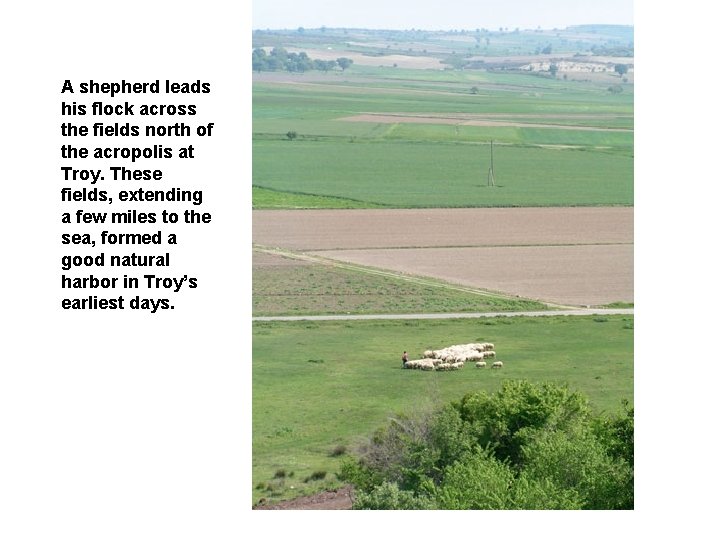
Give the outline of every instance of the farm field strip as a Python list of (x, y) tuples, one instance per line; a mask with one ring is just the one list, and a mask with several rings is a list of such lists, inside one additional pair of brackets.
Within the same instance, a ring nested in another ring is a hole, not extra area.
[(632, 129), (608, 127), (599, 127), (582, 125), (552, 124), (546, 124), (530, 122), (514, 122), (491, 119), (465, 119), (436, 116), (407, 116), (368, 113), (336, 119), (339, 121), (356, 122), (391, 123), (445, 124), (484, 127), (515, 127), (557, 129), (585, 131), (632, 132)]
[(633, 301), (633, 208), (608, 208), (457, 209), (393, 210), (254, 211), (253, 216), (253, 232), (256, 249), (302, 260), (336, 264), (340, 268), (396, 278), (423, 285), (432, 284), (454, 290), (509, 299), (524, 298), (563, 308)]
[[(276, 190), (359, 200), (397, 208), (446, 207), (538, 207), (630, 205), (633, 201), (633, 157), (615, 152), (586, 151), (498, 145), (494, 151), (497, 189), (487, 189), (487, 173), (490, 163), (489, 148), (476, 142), (471, 144), (432, 142), (409, 141), (404, 134), (401, 140), (352, 144), (352, 141), (274, 140), (254, 140), (253, 145), (253, 185)], [(574, 134), (570, 137), (533, 137), (533, 142), (557, 143), (582, 142), (603, 143), (606, 137), (632, 137), (630, 133), (535, 129), (539, 132)], [(463, 129), (512, 130), (529, 128), (493, 128), (467, 127)], [(454, 126), (431, 126), (452, 132)], [(413, 124), (399, 124), (404, 128)]]
[(447, 247), (452, 246), (511, 246), (532, 245), (537, 246), (599, 244), (633, 244), (634, 209), (630, 207), (565, 207), (561, 208), (468, 208), (336, 210), (253, 210), (253, 240), (256, 244), (296, 251), (316, 251), (340, 249)]
[[(497, 291), (493, 291), (455, 284), (442, 280), (433, 279), (428, 276), (411, 275), (405, 272), (398, 272), (384, 268), (367, 266), (339, 260), (335, 258), (309, 253), (299, 253), (280, 249), (254, 245), (254, 251), (269, 255), (273, 254), (308, 263), (317, 263), (362, 273), (385, 277), (389, 277), (418, 285), (434, 287), (485, 297), (512, 300), (517, 297)], [(571, 307), (557, 304), (548, 304), (556, 308)]]
[(633, 259), (634, 249), (632, 245), (583, 245), (548, 247), (526, 246), (519, 247), (445, 248), (319, 251), (312, 254), (345, 262), (426, 276), (460, 285), (502, 292), (507, 295), (567, 306), (590, 305), (602, 305), (620, 301), (633, 302)]
[(588, 308), (586, 309), (569, 309), (561, 311), (553, 310), (530, 312), (485, 312), (467, 313), (463, 312), (455, 313), (406, 313), (384, 314), (332, 315), (271, 316), (257, 316), (251, 318), (253, 322), (329, 321), (391, 320), (426, 320), (449, 319), (468, 319), (506, 317), (594, 316), (634, 315), (634, 308)]

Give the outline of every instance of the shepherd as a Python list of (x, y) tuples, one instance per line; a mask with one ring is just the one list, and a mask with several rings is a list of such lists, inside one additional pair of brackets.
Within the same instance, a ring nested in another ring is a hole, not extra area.
[(408, 360), (408, 358), (407, 351), (404, 351), (402, 357), (402, 363), (404, 369), (406, 363)]

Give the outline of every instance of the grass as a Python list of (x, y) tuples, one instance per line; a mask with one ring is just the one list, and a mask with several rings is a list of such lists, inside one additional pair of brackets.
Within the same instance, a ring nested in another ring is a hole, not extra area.
[(425, 313), (517, 311), (537, 311), (547, 309), (544, 304), (530, 300), (497, 298), (452, 290), (445, 287), (415, 284), (396, 278), (363, 273), (357, 271), (318, 264), (280, 266), (255, 266), (252, 273), (253, 307), (253, 316), (334, 314)]
[(597, 152), (495, 145), (495, 177), (498, 188), (486, 188), (489, 163), (489, 145), (412, 142), (353, 143), (330, 141), (285, 141), (255, 140), (253, 150), (253, 181), (255, 185), (283, 192), (293, 191), (329, 197), (336, 197), (395, 207), (455, 207), (625, 205), (633, 205), (633, 158), (628, 156)]
[(370, 203), (337, 197), (332, 197), (279, 191), (253, 186), (252, 191), (253, 208), (272, 209), (321, 209), (325, 208), (340, 209), (367, 208), (380, 208), (384, 205), (377, 205)]
[[(255, 82), (253, 89), (253, 207), (257, 208), (466, 207), (520, 206), (633, 205), (633, 131), (612, 131), (604, 128), (633, 128), (633, 85), (624, 85), (624, 92), (616, 95), (607, 92), (607, 83), (566, 81), (518, 73), (373, 68), (355, 65), (345, 73), (285, 74), (285, 82)], [(601, 128), (592, 130), (534, 127), (448, 125), (419, 123), (346, 122), (338, 119), (362, 113), (395, 113), (514, 114), (518, 122)], [(495, 173), (498, 189), (486, 189), (490, 140), (495, 140)], [(291, 130), (299, 134), (293, 142), (284, 135)], [(472, 86), (478, 86), (478, 95), (469, 93)], [(278, 40), (295, 38), (277, 35)]]
[[(610, 316), (598, 323), (591, 317), (515, 317), (468, 320), (464, 319), (425, 321), (360, 321), (257, 323), (253, 325), (253, 484), (265, 489), (255, 489), (253, 499), (278, 500), (335, 486), (342, 454), (333, 451), (341, 445), (351, 449), (397, 411), (428, 408), (460, 397), (467, 392), (498, 389), (502, 379), (513, 378), (567, 382), (571, 388), (586, 393), (597, 410), (618, 410), (623, 397), (633, 401), (633, 317)], [(412, 358), (420, 356), (425, 349), (478, 341), (495, 342), (498, 357), (506, 366), (501, 370), (480, 370), (469, 365), (457, 372), (427, 372), (400, 370), (401, 351), (407, 350)], [(328, 473), (322, 481), (288, 483), (288, 478), (272, 479), (277, 470), (292, 471), (298, 479), (311, 477), (316, 470)]]

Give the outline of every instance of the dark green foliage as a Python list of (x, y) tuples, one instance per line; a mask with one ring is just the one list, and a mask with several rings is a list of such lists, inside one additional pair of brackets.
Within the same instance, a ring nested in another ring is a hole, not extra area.
[[(289, 52), (285, 49), (281, 47), (274, 47), (269, 54), (262, 48), (255, 48), (252, 52), (252, 69), (257, 72), (268, 71), (275, 71), (304, 72), (316, 68), (313, 61), (308, 56), (305, 52)], [(332, 61), (333, 66), (336, 62)], [(332, 68), (332, 65), (327, 68)]]
[(322, 480), (326, 478), (327, 472), (325, 471), (315, 471), (303, 480), (305, 483), (313, 481)]
[(354, 61), (352, 59), (344, 57), (341, 57), (336, 60), (337, 64), (343, 71), (352, 65)]
[(510, 489), (513, 483), (514, 475), (510, 467), (505, 463), (493, 458), (484, 451), (465, 455), (467, 456), (448, 467), (443, 484), (437, 495), (439, 507), (445, 509), (508, 509), (512, 508)]
[(568, 388), (551, 383), (534, 383), (522, 381), (506, 381), (498, 392), (491, 395), (484, 393), (468, 394), (455, 406), (459, 411), (462, 418), (470, 427), (480, 445), (485, 446), (492, 445), (498, 458), (502, 460), (508, 459), (515, 464), (520, 464), (520, 448), (533, 438), (535, 434), (544, 429), (567, 430), (575, 423), (587, 421), (589, 414), (587, 398), (578, 393), (570, 392)]
[(603, 442), (610, 454), (615, 457), (622, 458), (632, 466), (634, 466), (634, 408), (630, 406), (627, 400), (623, 400), (623, 413), (609, 418), (602, 418), (598, 420), (597, 434), (599, 439)]
[(628, 71), (628, 66), (625, 64), (615, 64), (614, 69), (614, 71), (620, 75), (621, 76), (627, 73)]
[(356, 508), (525, 509), (633, 509), (633, 412), (626, 402), (623, 414), (612, 418), (592, 415), (586, 397), (561, 385), (508, 380), (495, 394), (473, 393), (437, 411), (411, 417), (407, 415), (394, 419), (377, 433), (356, 459), (344, 462), (341, 479), (355, 484), (358, 495)]
[(523, 449), (524, 471), (531, 478), (538, 481), (545, 479), (564, 490), (574, 491), (583, 497), (583, 508), (594, 509), (623, 509), (632, 504), (627, 495), (628, 480), (631, 476), (631, 468), (626, 462), (614, 459), (607, 454), (601, 444), (589, 431), (575, 431), (577, 432), (544, 431)]

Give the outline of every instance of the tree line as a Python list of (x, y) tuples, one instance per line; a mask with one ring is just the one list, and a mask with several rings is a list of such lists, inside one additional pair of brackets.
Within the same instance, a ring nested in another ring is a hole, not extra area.
[(259, 73), (263, 71), (276, 71), (303, 72), (315, 70), (327, 72), (338, 67), (343, 71), (353, 64), (353, 60), (345, 57), (341, 57), (334, 60), (328, 60), (312, 59), (304, 52), (289, 52), (285, 49), (281, 47), (275, 47), (268, 54), (264, 48), (255, 48), (252, 52), (252, 69)]
[(611, 415), (593, 413), (585, 396), (562, 385), (507, 380), (495, 394), (472, 393), (438, 410), (421, 414), (398, 416), (374, 434), (370, 442), (344, 463), (340, 477), (355, 486), (354, 509), (632, 509), (634, 505), (634, 410), (624, 401), (622, 413)]

